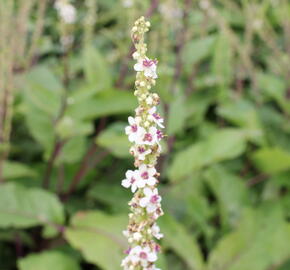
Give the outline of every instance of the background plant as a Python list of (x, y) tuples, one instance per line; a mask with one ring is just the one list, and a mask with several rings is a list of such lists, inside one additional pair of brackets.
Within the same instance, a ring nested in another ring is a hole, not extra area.
[[(159, 58), (159, 78), (155, 88), (161, 98), (166, 125), (167, 143), (163, 146), (164, 152), (158, 165), (161, 176), (162, 207), (167, 214), (160, 218), (160, 227), (165, 236), (162, 241), (163, 253), (159, 262), (160, 269), (227, 270), (290, 270), (289, 223), (289, 187), (290, 151), (289, 98), (290, 6), (287, 0), (239, 1), (174, 1), (104, 0), (70, 1), (77, 9), (77, 21), (66, 29), (75, 38), (69, 49), (65, 49), (60, 41), (64, 31), (52, 1), (47, 1), (46, 9), (43, 1), (14, 0), (0, 2), (1, 37), (1, 121), (8, 115), (8, 124), (12, 122), (12, 131), (5, 141), (1, 141), (1, 178), (3, 182), (0, 187), (0, 270), (87, 269), (119, 270), (123, 251), (127, 248), (126, 241), (120, 232), (126, 227), (130, 193), (120, 187), (120, 178), (133, 161), (128, 152), (129, 146), (124, 130), (128, 116), (137, 105), (133, 95), (134, 74), (131, 56), (133, 51), (129, 35), (134, 20), (144, 14), (150, 18), (152, 26), (148, 39), (151, 54)], [(10, 97), (9, 106), (3, 105), (3, 98), (8, 89)], [(10, 46), (15, 38), (20, 39)], [(4, 133), (1, 125), (1, 139)]]

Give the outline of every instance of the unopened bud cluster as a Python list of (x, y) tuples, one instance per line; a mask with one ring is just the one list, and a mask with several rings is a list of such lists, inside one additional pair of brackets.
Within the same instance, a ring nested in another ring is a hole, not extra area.
[(146, 55), (147, 47), (144, 41), (144, 35), (149, 29), (150, 23), (145, 21), (143, 16), (136, 21), (131, 34), (136, 50), (133, 54), (133, 58), (137, 61), (133, 68), (137, 71), (134, 95), (137, 97), (139, 105), (135, 112), (135, 117), (128, 117), (129, 125), (124, 129), (132, 146), (129, 151), (134, 157), (136, 170), (127, 170), (126, 177), (122, 182), (122, 186), (126, 188), (130, 188), (134, 195), (129, 204), (131, 211), (129, 215), (129, 224), (124, 234), (127, 237), (131, 247), (126, 251), (127, 257), (123, 260), (121, 265), (124, 270), (160, 270), (155, 265), (160, 247), (154, 240), (164, 237), (155, 221), (163, 214), (161, 207), (161, 197), (158, 192), (157, 187), (159, 175), (155, 168), (157, 159), (161, 152), (161, 147), (160, 142), (163, 137), (163, 132), (158, 128), (164, 128), (163, 123), (163, 119), (157, 112), (156, 106), (159, 104), (159, 96), (155, 93), (149, 91), (155, 84), (157, 65), (157, 60), (148, 59)]

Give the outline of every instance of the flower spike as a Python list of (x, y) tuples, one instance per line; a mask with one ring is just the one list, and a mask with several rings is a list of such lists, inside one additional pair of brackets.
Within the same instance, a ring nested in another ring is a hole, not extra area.
[(163, 138), (163, 134), (159, 128), (164, 128), (163, 123), (163, 119), (157, 112), (156, 106), (159, 104), (159, 96), (155, 93), (148, 91), (155, 85), (157, 76), (157, 60), (152, 60), (146, 56), (147, 47), (144, 41), (144, 34), (149, 30), (150, 24), (143, 16), (135, 22), (131, 35), (136, 50), (132, 56), (137, 62), (134, 66), (134, 70), (137, 71), (134, 95), (137, 97), (139, 105), (135, 112), (135, 117), (128, 117), (129, 125), (125, 128), (125, 132), (128, 136), (128, 139), (132, 144), (130, 152), (134, 157), (136, 170), (127, 170), (126, 177), (122, 182), (122, 186), (126, 188), (130, 188), (134, 194), (132, 199), (129, 203), (131, 211), (129, 215), (129, 224), (127, 228), (123, 233), (128, 239), (130, 246), (126, 251), (127, 257), (122, 261), (121, 265), (124, 270), (160, 270), (155, 265), (160, 248), (155, 239), (160, 240), (163, 236), (155, 220), (163, 214), (161, 207), (161, 197), (158, 192), (157, 186), (159, 173), (155, 170), (157, 159), (161, 152), (160, 140)]

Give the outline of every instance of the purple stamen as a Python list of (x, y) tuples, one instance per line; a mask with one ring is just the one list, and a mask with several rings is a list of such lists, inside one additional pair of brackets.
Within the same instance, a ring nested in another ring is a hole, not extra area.
[(142, 178), (144, 179), (148, 179), (149, 177), (148, 172), (143, 172), (141, 175)]
[(137, 180), (133, 177), (131, 177), (130, 182), (132, 184)]
[(155, 250), (157, 253), (161, 251), (159, 250), (161, 250), (160, 245), (156, 244), (155, 246)]
[(139, 256), (140, 256), (141, 259), (147, 259), (147, 254), (144, 252), (140, 252)]
[(124, 251), (125, 254), (129, 254), (131, 250), (130, 246), (128, 249)]
[(154, 61), (145, 59), (144, 61), (143, 59), (143, 66), (146, 67), (150, 67), (154, 64), (156, 63)]
[(157, 130), (157, 137), (158, 139), (162, 139), (163, 137), (163, 133), (159, 130)]
[(159, 195), (154, 195), (150, 198), (150, 202), (154, 204), (156, 204), (157, 203), (159, 199)]
[(156, 113), (154, 113), (152, 114), (154, 118), (158, 120), (161, 119), (160, 115)]
[(131, 128), (132, 132), (137, 132), (137, 131), (138, 128), (136, 124), (132, 125), (131, 124)]
[(144, 153), (145, 152), (145, 148), (143, 147), (138, 147), (138, 152), (140, 153)]
[(153, 139), (151, 134), (150, 133), (146, 133), (144, 136), (144, 141), (149, 141), (150, 143)]

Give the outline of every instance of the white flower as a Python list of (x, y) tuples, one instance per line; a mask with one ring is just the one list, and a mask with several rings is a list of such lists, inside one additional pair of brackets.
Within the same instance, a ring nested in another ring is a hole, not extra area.
[(151, 149), (148, 149), (146, 150), (145, 146), (139, 145), (135, 145), (130, 148), (130, 152), (139, 160), (145, 160), (146, 156), (147, 155), (151, 153)]
[(65, 23), (70, 24), (71, 24), (75, 23), (76, 19), (76, 10), (74, 6), (70, 4), (67, 1), (59, 0), (55, 2), (55, 8), (56, 8), (59, 14), (59, 15)]
[(156, 114), (156, 108), (155, 106), (153, 107), (148, 111), (149, 113), (149, 120), (155, 122), (159, 127), (164, 128), (163, 124), (164, 120), (157, 112)]
[(154, 224), (151, 228), (152, 235), (156, 238), (159, 239), (163, 238), (164, 235), (161, 233), (160, 232), (160, 228), (155, 222)]
[(140, 201), (140, 206), (145, 208), (146, 207), (147, 212), (150, 213), (155, 212), (158, 207), (160, 206), (161, 198), (158, 194), (158, 190), (156, 188), (152, 190), (149, 188), (144, 188), (143, 192), (144, 192), (145, 197), (141, 198)]
[(148, 185), (151, 186), (155, 185), (157, 181), (155, 177), (154, 176), (156, 173), (156, 169), (153, 167), (148, 167), (144, 164), (142, 164), (139, 168), (138, 172), (138, 176), (136, 176)]
[(133, 248), (132, 248), (128, 256), (133, 264), (136, 264), (140, 262), (143, 267), (147, 267), (149, 263), (154, 262), (157, 260), (157, 256), (155, 252), (151, 252), (153, 251), (148, 247), (146, 247), (142, 248), (141, 246), (137, 246)]
[(129, 118), (128, 116), (129, 127), (128, 125), (125, 129), (125, 132), (128, 136), (128, 138), (130, 142), (134, 142), (141, 145), (142, 137), (144, 137), (145, 131), (145, 129), (139, 126), (140, 119), (138, 117), (134, 118), (130, 116)]
[(126, 189), (127, 188), (131, 187), (131, 191), (134, 192), (138, 189), (136, 188), (141, 188), (145, 187), (145, 183), (144, 179), (140, 178), (138, 170), (132, 171), (133, 170), (128, 170), (125, 175), (126, 175), (126, 179), (122, 180), (122, 187), (123, 185)]
[(147, 77), (151, 77), (154, 79), (158, 78), (157, 77), (156, 68), (157, 70), (157, 62), (156, 60), (152, 60), (148, 58), (144, 58), (146, 59), (140, 59), (134, 66), (134, 70), (139, 72), (143, 71), (145, 76)]
[(157, 135), (158, 130), (154, 127), (150, 127), (148, 131), (143, 134), (143, 136), (142, 140), (144, 144), (149, 145), (155, 145), (153, 144), (158, 143), (158, 133)]

